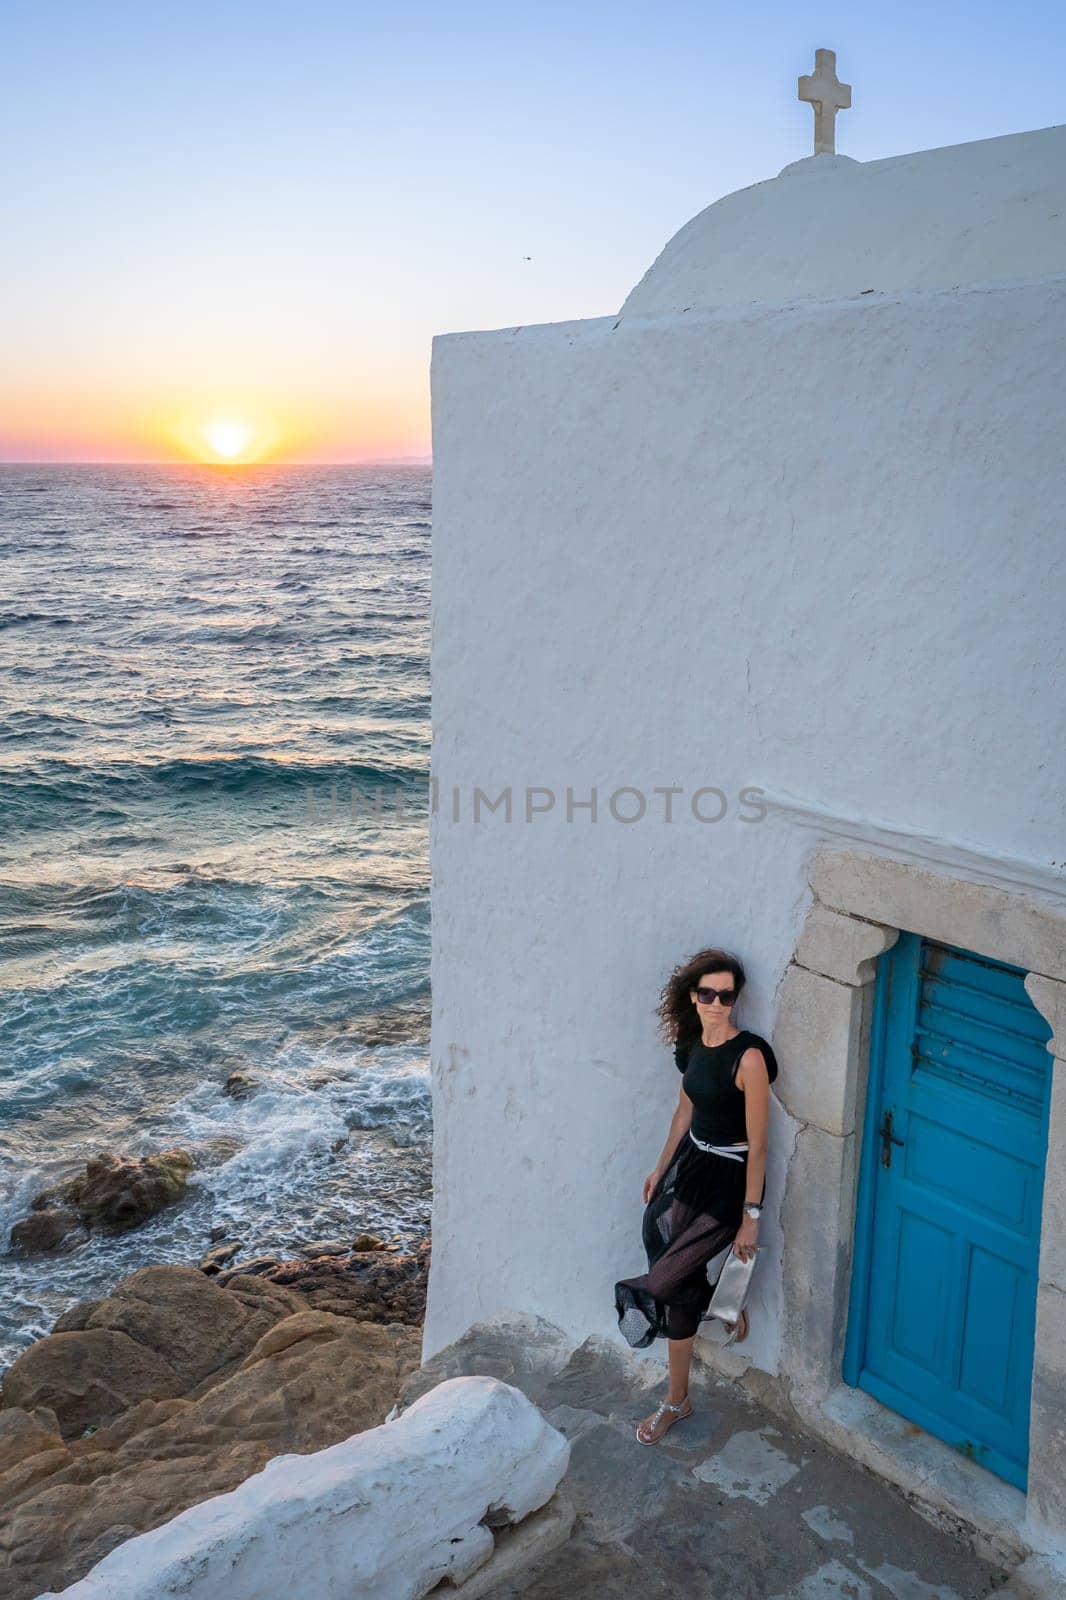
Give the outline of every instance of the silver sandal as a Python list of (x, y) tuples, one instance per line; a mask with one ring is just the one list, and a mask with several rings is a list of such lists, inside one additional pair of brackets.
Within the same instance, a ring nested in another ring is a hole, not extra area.
[[(650, 1419), (646, 1419), (651, 1429), (655, 1429), (666, 1413), (674, 1413), (678, 1420), (683, 1420), (694, 1414), (694, 1409), (682, 1414), (682, 1406), (687, 1403), (692, 1406), (687, 1394), (681, 1402), (673, 1406), (664, 1401), (657, 1406)], [(646, 1439), (641, 1437), (640, 1429), (644, 1426), (644, 1420), (635, 1431), (638, 1442), (647, 1445), (657, 1444), (670, 1430), (666, 1430), (656, 1438)]]

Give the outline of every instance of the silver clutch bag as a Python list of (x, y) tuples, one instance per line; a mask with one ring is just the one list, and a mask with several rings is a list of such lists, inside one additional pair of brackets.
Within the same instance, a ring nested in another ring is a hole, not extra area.
[(730, 1250), (717, 1281), (707, 1312), (708, 1317), (716, 1317), (728, 1324), (735, 1325), (744, 1306), (753, 1274), (759, 1258), (759, 1249), (747, 1260), (741, 1259), (731, 1245)]

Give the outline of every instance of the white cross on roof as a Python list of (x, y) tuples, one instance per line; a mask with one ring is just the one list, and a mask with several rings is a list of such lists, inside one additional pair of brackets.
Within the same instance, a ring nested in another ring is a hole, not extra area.
[(838, 111), (852, 107), (851, 86), (840, 82), (837, 77), (835, 51), (818, 48), (815, 53), (815, 71), (813, 75), (801, 75), (798, 80), (798, 98), (812, 104), (815, 112), (815, 154), (835, 154), (835, 118)]

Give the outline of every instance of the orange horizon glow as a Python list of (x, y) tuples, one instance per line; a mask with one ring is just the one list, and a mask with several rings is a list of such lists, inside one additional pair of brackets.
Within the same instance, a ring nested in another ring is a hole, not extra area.
[(155, 395), (41, 392), (19, 395), (17, 404), (7, 405), (0, 385), (0, 461), (6, 464), (127, 465), (197, 464), (231, 468), (261, 465), (337, 465), (386, 460), (428, 461), (430, 455), (427, 397), (396, 386), (368, 399), (296, 392), (295, 384), (290, 400), (275, 403), (261, 388), (200, 395), (188, 393), (161, 404)]
[(202, 464), (246, 465), (272, 463), (285, 449), (286, 442), (295, 438), (301, 430), (291, 421), (287, 424), (262, 411), (254, 412), (242, 405), (223, 408), (189, 410), (163, 423), (159, 429), (167, 443), (180, 459)]
[(70, 467), (81, 466), (120, 467), (215, 467), (224, 472), (265, 466), (294, 468), (359, 466), (391, 463), (430, 466), (432, 458), (429, 454), (407, 454), (334, 457), (316, 457), (267, 461), (247, 461), (201, 460), (148, 457), (82, 457), (66, 456), (0, 457), (0, 469), (7, 467)]

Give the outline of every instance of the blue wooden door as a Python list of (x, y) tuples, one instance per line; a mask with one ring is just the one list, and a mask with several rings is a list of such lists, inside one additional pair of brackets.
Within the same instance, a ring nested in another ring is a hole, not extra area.
[(1052, 1031), (1024, 991), (1022, 970), (907, 933), (878, 962), (844, 1377), (1020, 1488), (1025, 1489), (1041, 1208), (1053, 1060), (1045, 1048)]

